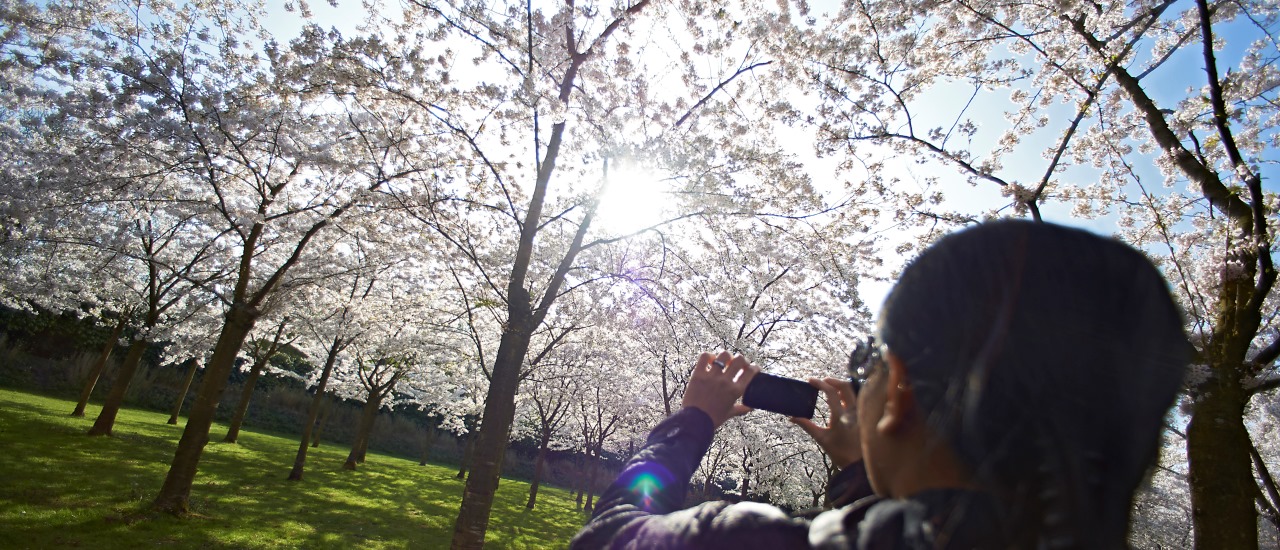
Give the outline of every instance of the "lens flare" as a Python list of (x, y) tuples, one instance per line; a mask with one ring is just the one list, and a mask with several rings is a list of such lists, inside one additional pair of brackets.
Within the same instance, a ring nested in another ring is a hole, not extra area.
[(631, 479), (626, 485), (631, 492), (640, 498), (641, 505), (647, 511), (652, 510), (655, 496), (660, 493), (666, 484), (663, 480), (673, 477), (661, 465), (650, 463), (641, 463), (632, 467), (624, 475)]

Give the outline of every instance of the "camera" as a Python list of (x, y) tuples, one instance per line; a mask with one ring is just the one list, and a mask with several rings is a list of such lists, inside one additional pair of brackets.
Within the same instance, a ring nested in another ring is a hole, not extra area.
[(748, 385), (743, 396), (743, 404), (751, 408), (764, 410), (792, 417), (813, 418), (818, 396), (818, 389), (803, 381), (760, 372), (756, 374)]

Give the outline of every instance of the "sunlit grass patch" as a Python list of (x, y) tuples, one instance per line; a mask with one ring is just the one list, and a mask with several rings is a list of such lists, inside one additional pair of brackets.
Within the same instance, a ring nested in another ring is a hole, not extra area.
[[(8, 390), (0, 391), (0, 548), (116, 548), (133, 550), (141, 546), (172, 545), (191, 548), (447, 548), (463, 487), (454, 467), (417, 465), (416, 461), (373, 453), (356, 472), (340, 470), (349, 449), (326, 445), (310, 450), (303, 482), (286, 482), (298, 442), (288, 437), (243, 431), (238, 444), (210, 443), (204, 453), (191, 500), (192, 517), (180, 519), (150, 511), (150, 504), (162, 482), (183, 427), (166, 425), (167, 415), (126, 409), (118, 417), (113, 437), (86, 437), (98, 409), (91, 407), (86, 419), (69, 417), (73, 402)], [(563, 489), (541, 486), (537, 511), (525, 511), (528, 483), (503, 479), (496, 499), (486, 545), (497, 548), (562, 548), (585, 520)], [(210, 437), (216, 442), (226, 426), (215, 425)]]

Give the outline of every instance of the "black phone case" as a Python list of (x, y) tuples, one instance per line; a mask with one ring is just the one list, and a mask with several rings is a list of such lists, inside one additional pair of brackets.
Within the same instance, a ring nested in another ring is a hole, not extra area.
[(813, 418), (818, 396), (818, 390), (804, 381), (762, 373), (757, 373), (745, 390), (743, 397), (743, 404), (751, 408), (764, 410), (793, 417)]

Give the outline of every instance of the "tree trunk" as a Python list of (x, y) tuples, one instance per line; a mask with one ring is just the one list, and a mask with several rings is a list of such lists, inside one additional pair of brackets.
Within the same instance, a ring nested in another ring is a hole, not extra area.
[(1227, 548), (1253, 550), (1258, 548), (1258, 516), (1255, 499), (1259, 491), (1252, 467), (1252, 443), (1244, 423), (1244, 413), (1250, 397), (1240, 381), (1249, 378), (1245, 365), (1246, 355), (1261, 323), (1260, 313), (1249, 306), (1255, 291), (1257, 256), (1244, 255), (1240, 260), (1246, 268), (1243, 273), (1232, 273), (1224, 268), (1212, 335), (1202, 351), (1210, 367), (1211, 377), (1194, 389), (1191, 416), (1187, 431), (1188, 472), (1196, 550)]
[(112, 435), (113, 425), (119, 410), (122, 405), (127, 389), (141, 362), (142, 357), (148, 346), (147, 342), (143, 340), (136, 340), (131, 343), (118, 375), (94, 424), (87, 434), (93, 436)]
[(186, 376), (181, 390), (175, 401), (175, 405), (166, 424), (176, 425), (181, 412), (181, 409), (199, 366), (199, 361), (193, 358), (188, 361), (192, 364)]
[(333, 409), (332, 399), (323, 399), (320, 406), (323, 412), (315, 423), (311, 444), (311, 448), (318, 448), (320, 445), (322, 430), (330, 416)]
[(189, 495), (203, 450), (209, 439), (209, 431), (214, 419), (216, 411), (231, 372), (235, 365), (235, 358), (259, 314), (248, 310), (245, 306), (236, 304), (228, 311), (225, 323), (205, 372), (176, 451), (175, 456), (161, 489), (153, 505), (158, 510), (176, 514), (185, 514), (188, 510)]
[(588, 465), (585, 477), (585, 490), (587, 495), (585, 504), (583, 510), (588, 513), (593, 512), (594, 499), (595, 495), (596, 476), (599, 469), (600, 455), (598, 451), (594, 453), (594, 459), (588, 461)]
[[(507, 437), (515, 412), (514, 399), (518, 386), (519, 371), (528, 349), (533, 321), (532, 313), (527, 309), (527, 293), (523, 298), (516, 296), (509, 297), (511, 312), (507, 327), (503, 334), (495, 360), (471, 467), (455, 527), (451, 546), (452, 550), (477, 549), (482, 548), (507, 443)], [(520, 312), (520, 302), (525, 306)]]
[(423, 450), (419, 464), (420, 466), (424, 466), (428, 464), (431, 452), (439, 434), (437, 428), (429, 426), (426, 430), (424, 437), (424, 441)]
[(661, 364), (661, 388), (663, 397), (664, 411), (666, 417), (671, 416), (671, 403), (673, 396), (668, 389), (668, 365), (667, 356), (664, 352)]
[(537, 493), (542, 475), (544, 470), (546, 457), (548, 452), (549, 442), (551, 434), (549, 430), (544, 429), (541, 435), (539, 450), (535, 462), (533, 478), (530, 485), (529, 499), (526, 505), (526, 509), (533, 510), (535, 507)]
[(366, 432), (364, 436), (360, 439), (359, 446), (353, 449), (355, 452), (355, 456), (357, 464), (364, 464), (368, 446), (368, 445), (372, 430), (372, 421), (370, 427)]
[[(575, 495), (575, 509), (582, 509), (584, 494), (586, 491), (587, 482), (584, 475), (578, 475), (577, 479)], [(586, 449), (583, 455), (578, 458), (578, 472), (586, 472), (587, 465), (590, 458), (590, 450)]]
[(1253, 499), (1258, 490), (1253, 473), (1249, 450), (1251, 443), (1243, 419), (1247, 395), (1235, 380), (1220, 380), (1212, 388), (1195, 399), (1187, 432), (1187, 446), (1193, 522), (1195, 526), (1194, 546), (1198, 550), (1225, 548), (1238, 549), (1257, 549), (1257, 510)]
[(102, 350), (91, 368), (75, 409), (70, 415), (74, 417), (83, 417), (89, 400), (99, 378), (104, 369), (126, 323), (127, 317), (122, 314), (110, 336), (104, 344)]
[(460, 480), (466, 478), (467, 470), (473, 458), (476, 442), (476, 436), (473, 434), (468, 434), (465, 445), (462, 459), (458, 473), (455, 477)]
[(363, 458), (367, 448), (367, 443), (379, 409), (382, 396), (372, 392), (366, 401), (358, 424), (357, 433), (350, 453), (342, 468), (346, 470), (355, 470), (357, 465), (363, 462)]
[(269, 358), (255, 362), (245, 380), (239, 401), (232, 417), (228, 431), (223, 440), (228, 443), (236, 443), (240, 429), (247, 411), (254, 389), (264, 367)]
[(317, 384), (315, 394), (310, 405), (308, 419), (304, 424), (304, 429), (292, 469), (287, 479), (291, 481), (302, 481), (308, 448), (312, 435), (313, 429), (319, 431), (316, 426), (319, 413), (324, 401), (327, 383), (330, 377), (338, 355), (342, 348), (339, 341), (337, 337), (330, 348), (322, 374)]

